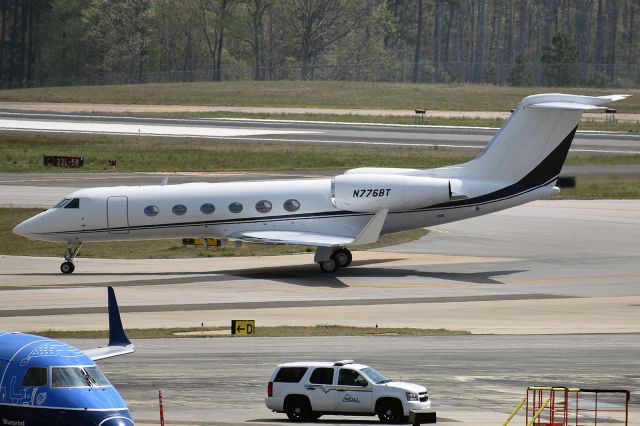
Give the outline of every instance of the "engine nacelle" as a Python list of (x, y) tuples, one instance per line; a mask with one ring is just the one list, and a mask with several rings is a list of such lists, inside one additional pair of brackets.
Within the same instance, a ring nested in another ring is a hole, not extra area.
[(374, 212), (382, 208), (387, 208), (391, 211), (419, 208), (451, 200), (451, 193), (449, 180), (440, 178), (390, 175), (345, 174), (332, 178), (332, 201), (337, 208), (357, 212)]

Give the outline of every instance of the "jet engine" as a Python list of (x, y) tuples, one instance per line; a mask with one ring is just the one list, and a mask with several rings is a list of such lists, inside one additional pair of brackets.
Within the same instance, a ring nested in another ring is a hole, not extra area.
[(375, 212), (382, 208), (387, 208), (392, 211), (411, 209), (423, 207), (448, 201), (452, 198), (450, 183), (448, 179), (429, 177), (423, 177), (396, 175), (345, 174), (337, 176), (332, 179), (332, 202), (337, 208), (357, 212)]

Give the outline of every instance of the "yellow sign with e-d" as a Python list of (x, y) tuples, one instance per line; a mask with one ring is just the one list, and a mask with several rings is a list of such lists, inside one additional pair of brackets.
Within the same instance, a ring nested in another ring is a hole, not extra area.
[(232, 320), (231, 325), (231, 335), (255, 335), (255, 320)]

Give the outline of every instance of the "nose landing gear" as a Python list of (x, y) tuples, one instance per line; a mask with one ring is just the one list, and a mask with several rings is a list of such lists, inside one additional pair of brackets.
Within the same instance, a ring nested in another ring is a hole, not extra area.
[(327, 273), (335, 273), (340, 267), (348, 267), (352, 261), (352, 255), (350, 251), (344, 247), (331, 251), (331, 249), (324, 247), (318, 247), (316, 254), (316, 261), (319, 265), (322, 272)]
[(64, 257), (65, 261), (61, 264), (60, 269), (63, 274), (70, 274), (74, 272), (75, 268), (73, 261), (82, 246), (82, 242), (76, 242), (72, 243), (68, 243), (67, 251)]

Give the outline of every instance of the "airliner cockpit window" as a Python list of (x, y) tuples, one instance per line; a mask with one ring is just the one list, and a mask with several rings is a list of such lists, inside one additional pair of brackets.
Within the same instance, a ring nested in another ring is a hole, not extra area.
[(108, 380), (97, 366), (94, 366), (90, 367), (85, 367), (85, 371), (90, 375), (94, 382), (96, 386), (111, 386), (110, 382)]
[(52, 387), (87, 387), (91, 385), (90, 376), (86, 375), (84, 371), (79, 367), (52, 367)]
[(22, 387), (36, 387), (45, 386), (47, 383), (47, 367), (30, 367), (25, 374), (22, 381)]
[(79, 198), (75, 198), (70, 201), (63, 207), (66, 209), (79, 208)]
[(53, 207), (54, 208), (61, 208), (72, 199), (66, 198), (65, 198), (62, 200)]

